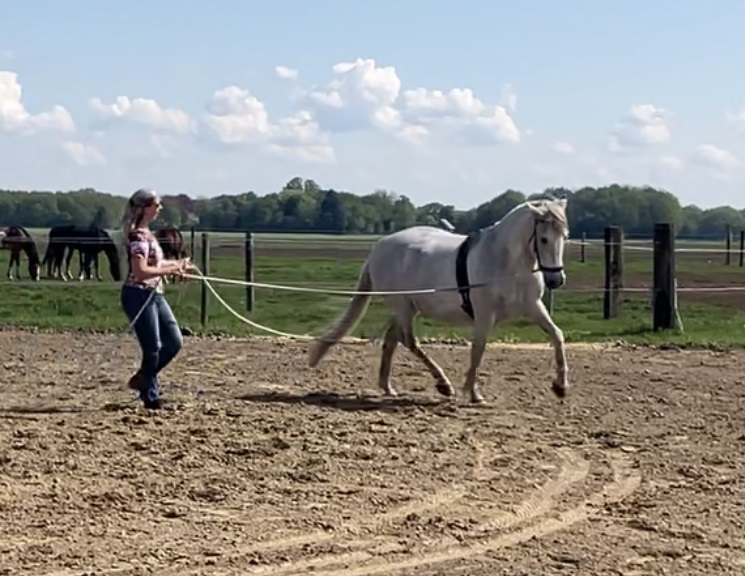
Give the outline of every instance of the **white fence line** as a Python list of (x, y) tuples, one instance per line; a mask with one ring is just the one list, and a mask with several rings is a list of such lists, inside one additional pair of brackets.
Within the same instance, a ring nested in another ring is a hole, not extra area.
[[(187, 274), (186, 277), (198, 280), (206, 280), (211, 282), (235, 285), (245, 287), (253, 287), (286, 291), (292, 291), (310, 293), (319, 293), (327, 295), (347, 296), (362, 295), (374, 296), (379, 295), (412, 295), (431, 294), (448, 291), (457, 291), (456, 287), (435, 288), (406, 291), (377, 292), (373, 291), (340, 290), (325, 288), (315, 288), (307, 285), (301, 286), (294, 285), (272, 284), (211, 276), (202, 276)], [(745, 292), (745, 286), (739, 286), (683, 287), (677, 286), (677, 292), (712, 292), (716, 293), (733, 292)], [(604, 293), (612, 290), (604, 288), (586, 288), (574, 289), (566, 287), (554, 292), (559, 293), (563, 292), (574, 293)], [(618, 289), (619, 293), (629, 292), (634, 293), (651, 293), (653, 286), (647, 287), (626, 287)]]

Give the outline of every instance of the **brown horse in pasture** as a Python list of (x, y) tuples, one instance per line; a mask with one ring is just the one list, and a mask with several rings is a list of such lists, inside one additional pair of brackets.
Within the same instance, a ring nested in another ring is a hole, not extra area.
[(40, 279), (41, 268), (39, 256), (36, 245), (33, 239), (26, 229), (21, 226), (11, 226), (0, 233), (0, 249), (6, 249), (10, 251), (10, 259), (7, 274), (8, 280), (14, 280), (12, 269), (15, 264), (16, 278), (20, 279), (20, 256), (21, 252), (25, 253), (28, 260), (28, 267), (29, 277), (36, 282)]
[(49, 239), (42, 264), (47, 266), (47, 276), (51, 278), (61, 277), (64, 281), (74, 278), (69, 268), (75, 250), (79, 251), (79, 280), (91, 279), (93, 266), (98, 281), (103, 281), (99, 271), (98, 256), (102, 251), (108, 259), (111, 276), (114, 281), (121, 280), (120, 260), (117, 246), (107, 231), (101, 228), (95, 227), (84, 228), (73, 225), (61, 225), (50, 228)]
[[(177, 227), (170, 225), (156, 231), (155, 236), (163, 251), (164, 258), (169, 259), (177, 259), (186, 258), (188, 254), (186, 250), (182, 233)], [(179, 277), (171, 277), (172, 280)], [(182, 282), (186, 279), (181, 278)]]

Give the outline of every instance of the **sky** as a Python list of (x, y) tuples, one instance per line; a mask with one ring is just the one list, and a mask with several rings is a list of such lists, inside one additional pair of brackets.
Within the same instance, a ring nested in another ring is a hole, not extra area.
[(321, 187), (366, 194), (380, 188), (408, 196), (416, 205), (435, 201), (470, 209), (510, 188), (532, 193), (556, 186), (574, 188), (615, 183), (658, 187), (676, 194), (683, 204), (745, 206), (745, 1), (721, 0), (715, 3), (626, 0), (622, 2), (441, 0), (198, 1), (176, 0), (114, 2), (25, 0), (4, 3), (0, 23), (0, 189), (66, 190), (90, 187), (125, 196), (142, 186), (201, 198), (252, 191), (261, 194), (276, 191), (295, 176), (314, 179)]

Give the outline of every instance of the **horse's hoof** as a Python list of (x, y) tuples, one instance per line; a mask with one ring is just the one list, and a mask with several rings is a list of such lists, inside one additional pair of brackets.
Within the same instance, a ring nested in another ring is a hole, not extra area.
[(381, 389), (384, 397), (391, 398), (395, 398), (399, 397), (397, 392), (394, 388), (390, 387), (386, 387)]
[(454, 390), (451, 384), (444, 382), (438, 382), (436, 385), (436, 390), (442, 395), (446, 397), (450, 397), (454, 396)]
[(562, 399), (566, 397), (567, 387), (565, 384), (558, 382), (554, 382), (552, 385), (552, 390), (558, 398)]
[(485, 405), (486, 401), (484, 397), (479, 395), (480, 396), (475, 396), (471, 398), (471, 404), (474, 405)]

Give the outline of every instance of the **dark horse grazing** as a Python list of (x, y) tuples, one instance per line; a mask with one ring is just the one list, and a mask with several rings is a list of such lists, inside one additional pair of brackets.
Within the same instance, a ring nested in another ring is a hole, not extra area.
[(0, 249), (7, 249), (11, 251), (9, 266), (7, 273), (8, 280), (13, 280), (12, 268), (15, 264), (16, 272), (16, 277), (20, 280), (20, 253), (24, 252), (28, 259), (28, 271), (31, 279), (37, 281), (40, 279), (41, 268), (38, 253), (35, 242), (26, 229), (20, 226), (12, 226), (0, 233)]
[[(155, 235), (163, 251), (164, 258), (169, 259), (179, 259), (188, 257), (184, 244), (183, 236), (180, 230), (172, 224), (168, 226), (158, 230)], [(183, 277), (181, 280), (185, 280)]]
[[(118, 249), (112, 238), (104, 229), (95, 227), (81, 228), (71, 225), (62, 225), (51, 228), (49, 232), (49, 240), (42, 265), (46, 264), (48, 277), (60, 277), (66, 281), (73, 278), (70, 272), (70, 262), (76, 249), (79, 254), (79, 280), (91, 279), (91, 263), (95, 268), (96, 277), (100, 282), (102, 278), (99, 272), (98, 255), (101, 251), (105, 253), (109, 261), (111, 275), (113, 280), (121, 281), (121, 274)], [(65, 258), (65, 270), (62, 272), (62, 263)]]

